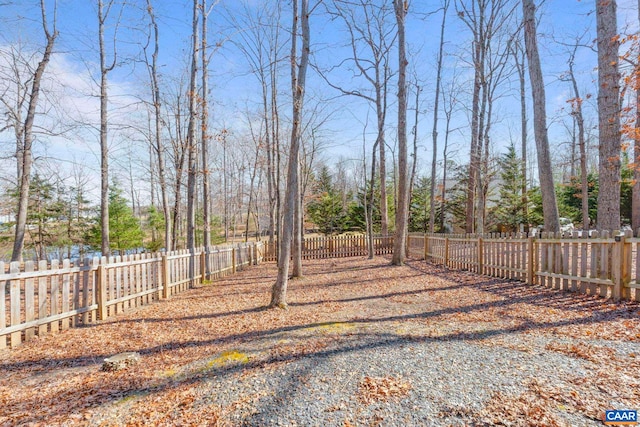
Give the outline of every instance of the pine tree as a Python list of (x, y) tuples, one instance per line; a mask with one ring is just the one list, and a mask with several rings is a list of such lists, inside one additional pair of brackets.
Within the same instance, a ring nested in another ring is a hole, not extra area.
[(317, 226), (321, 233), (328, 235), (341, 233), (347, 230), (348, 224), (348, 218), (347, 211), (343, 203), (343, 195), (335, 188), (329, 169), (324, 165), (320, 171), (319, 175), (314, 187), (317, 195), (314, 200), (309, 203), (307, 207), (307, 212), (309, 217)]
[(515, 147), (512, 143), (499, 160), (501, 183), (499, 190), (499, 198), (496, 202), (495, 215), (498, 224), (502, 226), (503, 230), (509, 232), (514, 232), (519, 230), (519, 225), (528, 221), (523, 214), (523, 198), (521, 193), (523, 178), (521, 164), (521, 160), (517, 155)]
[(425, 233), (429, 231), (429, 226), (431, 214), (430, 210), (431, 202), (430, 194), (431, 186), (431, 180), (424, 176), (419, 178), (415, 186), (411, 195), (409, 226), (409, 232), (420, 232)]
[[(123, 254), (128, 250), (141, 247), (143, 242), (143, 235), (139, 220), (135, 217), (127, 199), (123, 198), (123, 191), (116, 182), (109, 188), (109, 237), (111, 249)], [(90, 231), (88, 239), (94, 247), (100, 247), (101, 237), (101, 230), (99, 217)]]

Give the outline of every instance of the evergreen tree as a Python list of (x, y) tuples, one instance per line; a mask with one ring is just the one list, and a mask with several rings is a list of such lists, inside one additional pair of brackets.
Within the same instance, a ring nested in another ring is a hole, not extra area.
[(36, 173), (30, 181), (29, 208), (27, 214), (27, 230), (30, 235), (38, 257), (41, 260), (47, 259), (47, 247), (57, 246), (59, 238), (59, 221), (63, 212), (63, 204), (58, 200), (54, 186)]
[[(61, 240), (60, 221), (63, 215), (64, 205), (59, 199), (55, 186), (36, 173), (30, 178), (29, 187), (28, 206), (25, 229), (29, 239), (25, 239), (25, 248), (30, 248), (34, 250), (37, 258), (41, 260), (47, 259), (47, 248), (58, 246)], [(19, 196), (17, 188), (8, 193), (11, 197), (17, 200)]]
[(425, 233), (429, 230), (430, 212), (430, 179), (424, 176), (419, 178), (414, 186), (411, 196), (409, 226), (409, 232), (420, 232)]
[(498, 162), (500, 170), (501, 183), (499, 189), (499, 199), (493, 201), (497, 204), (492, 210), (496, 222), (502, 231), (513, 232), (519, 231), (519, 225), (528, 222), (528, 218), (524, 218), (524, 208), (521, 190), (523, 186), (524, 177), (522, 173), (521, 159), (517, 155), (514, 144), (511, 144), (508, 148), (506, 153), (502, 155)]
[[(141, 247), (143, 243), (143, 232), (141, 228), (139, 220), (134, 216), (132, 208), (128, 205), (128, 200), (123, 197), (123, 191), (116, 182), (109, 189), (109, 237), (111, 249), (123, 254), (128, 250)], [(92, 246), (98, 248), (101, 244), (101, 229), (100, 218), (96, 218), (95, 224), (90, 231), (88, 238)]]
[(91, 229), (92, 218), (95, 214), (95, 209), (90, 205), (90, 201), (85, 196), (83, 186), (71, 186), (65, 198), (66, 204), (66, 217), (67, 221), (66, 228), (66, 232), (68, 248), (68, 258), (73, 257), (72, 249), (77, 248), (79, 258), (84, 258), (87, 230)]
[[(559, 186), (557, 190), (558, 196), (558, 205), (561, 216), (570, 218), (575, 224), (581, 224), (582, 220), (581, 203), (582, 198), (580, 176), (571, 177), (569, 184)], [(588, 202), (589, 218), (594, 222), (597, 215), (597, 203), (598, 185), (597, 174), (593, 173), (587, 174), (588, 190)]]
[(163, 213), (154, 206), (150, 206), (147, 213), (148, 215), (148, 226), (152, 231), (152, 235), (156, 237), (150, 241), (146, 246), (147, 249), (153, 252), (157, 251), (164, 246), (164, 241), (162, 238), (164, 234), (165, 223)]
[(343, 201), (343, 195), (335, 189), (329, 168), (323, 165), (314, 185), (315, 198), (307, 205), (307, 213), (312, 222), (317, 226), (321, 233), (327, 235), (343, 233), (347, 228), (348, 216)]
[(451, 232), (458, 230), (464, 230), (466, 225), (466, 213), (467, 187), (469, 178), (468, 165), (451, 165), (451, 180), (454, 184), (447, 190), (447, 196), (443, 214), (444, 218), (443, 224), (445, 229)]

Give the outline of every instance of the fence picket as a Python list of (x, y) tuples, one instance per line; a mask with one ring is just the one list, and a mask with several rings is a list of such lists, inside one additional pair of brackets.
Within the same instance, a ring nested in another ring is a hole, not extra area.
[[(43, 275), (38, 278), (38, 313), (37, 318), (40, 320), (45, 319), (49, 315), (48, 308), (50, 305), (49, 301), (48, 282), (48, 276)], [(44, 336), (48, 331), (48, 325), (44, 323), (38, 326), (38, 336)], [(46, 260), (42, 260), (38, 262), (38, 270), (39, 272), (48, 270), (48, 264)]]
[[(10, 281), (10, 300), (11, 312), (10, 316), (11, 326), (15, 326), (21, 324), (21, 298), (20, 279), (14, 279)], [(21, 332), (13, 332), (10, 337), (11, 347), (16, 347), (22, 343), (22, 336)], [(16, 274), (20, 272), (20, 262), (10, 262), (10, 274)]]
[[(25, 323), (32, 322), (35, 318), (35, 297), (34, 278), (27, 278), (24, 282), (24, 290), (25, 312)], [(29, 328), (25, 330), (25, 340), (31, 340), (35, 335), (35, 328)], [(34, 261), (25, 261), (25, 272), (29, 273), (34, 271)]]
[[(62, 267), (64, 273), (62, 275), (62, 290), (61, 309), (61, 313), (69, 312), (72, 306), (71, 285), (71, 276), (68, 272), (71, 267), (71, 263), (69, 259), (64, 259)], [(67, 330), (70, 326), (70, 319), (67, 317), (61, 319), (60, 325), (62, 330)]]
[[(3, 297), (0, 307), (0, 331), (6, 327), (7, 321), (6, 317), (7, 313), (7, 281), (1, 279), (0, 284), (0, 290)], [(7, 337), (4, 336), (0, 336), (0, 350), (7, 348)], [(0, 261), (0, 274), (5, 274), (5, 263), (2, 261)]]

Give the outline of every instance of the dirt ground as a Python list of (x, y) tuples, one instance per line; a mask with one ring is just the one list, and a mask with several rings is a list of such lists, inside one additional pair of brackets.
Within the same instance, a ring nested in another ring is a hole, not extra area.
[[(33, 425), (235, 425), (243, 403), (240, 398), (211, 400), (202, 384), (226, 373), (243, 376), (259, 371), (275, 376), (291, 361), (301, 360), (356, 337), (359, 332), (391, 334), (412, 342), (469, 343), (473, 348), (506, 349), (528, 355), (559, 357), (578, 361), (589, 375), (565, 376), (567, 388), (562, 390), (547, 385), (533, 374), (519, 385), (517, 394), (490, 392), (472, 412), (458, 414), (461, 424), (562, 425), (558, 410), (596, 421), (612, 402), (640, 410), (640, 306), (635, 303), (614, 304), (599, 298), (528, 286), (518, 282), (488, 278), (464, 272), (450, 271), (418, 261), (409, 261), (405, 267), (391, 267), (387, 258), (372, 259), (352, 258), (310, 261), (305, 264), (305, 277), (289, 281), (289, 310), (266, 310), (276, 272), (275, 264), (262, 264), (215, 282), (88, 327), (69, 330), (32, 341), (19, 348), (0, 353), (0, 426)], [(406, 384), (368, 377), (354, 380), (361, 395), (357, 404), (366, 405), (408, 393)], [(102, 360), (120, 352), (140, 352), (141, 361), (125, 370), (102, 372)], [(342, 425), (358, 425), (345, 416)]]

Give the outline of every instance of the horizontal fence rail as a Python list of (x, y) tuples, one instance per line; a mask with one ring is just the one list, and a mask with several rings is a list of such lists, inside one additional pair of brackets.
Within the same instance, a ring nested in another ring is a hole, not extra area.
[(41, 261), (37, 263), (28, 260), (22, 267), (19, 262), (0, 263), (0, 289), (4, 298), (0, 308), (0, 348), (15, 347), (32, 338), (105, 319), (131, 308), (168, 298), (191, 287), (195, 284), (216, 279), (261, 262), (264, 255), (263, 242), (255, 242), (223, 247), (199, 248), (193, 251), (185, 250), (163, 253), (143, 254), (87, 259), (81, 261)]
[(408, 240), (408, 253), (414, 258), (418, 258), (453, 269), (465, 270), (488, 276), (522, 281), (528, 284), (542, 285), (551, 288), (585, 293), (615, 300), (640, 300), (640, 238), (633, 238), (631, 231), (624, 232), (604, 232), (582, 237), (575, 233), (567, 235), (543, 233), (538, 237), (530, 237), (523, 233), (508, 234), (494, 233), (480, 236), (476, 235), (412, 234)]
[[(364, 235), (348, 235), (346, 236), (333, 236), (306, 238), (303, 240), (302, 253), (302, 259), (308, 260), (313, 259), (319, 259), (349, 257), (368, 256), (368, 237)], [(374, 255), (393, 254), (393, 236), (374, 236)], [(264, 261), (277, 261), (277, 241), (275, 242), (265, 243), (265, 250)]]
[[(0, 263), (0, 289), (5, 298), (0, 307), (0, 348), (15, 347), (32, 338), (105, 319), (131, 308), (176, 295), (197, 283), (213, 280), (235, 272), (249, 265), (276, 260), (277, 248), (275, 243), (256, 242), (205, 249), (87, 259), (81, 262), (68, 260), (47, 262)], [(523, 234), (449, 235), (437, 234), (410, 234), (407, 240), (407, 253), (412, 257), (451, 268), (563, 290), (567, 290), (619, 300), (640, 300), (640, 238), (635, 238), (629, 233), (603, 233), (583, 237), (544, 233), (534, 238)], [(318, 259), (369, 255), (366, 235), (304, 238), (302, 259)], [(392, 254), (393, 250), (393, 237), (374, 237), (374, 255)]]

